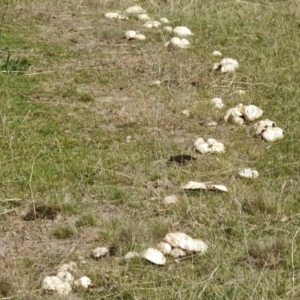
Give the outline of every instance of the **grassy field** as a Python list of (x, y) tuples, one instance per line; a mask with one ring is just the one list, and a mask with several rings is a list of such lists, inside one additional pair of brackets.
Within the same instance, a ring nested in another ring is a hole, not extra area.
[[(0, 299), (221, 299), (300, 299), (300, 198), (299, 194), (300, 150), (299, 101), (300, 1), (176, 0), (172, 1), (36, 0), (1, 0), (0, 5), (0, 228)], [(181, 231), (208, 242), (208, 252), (202, 256), (196, 255), (176, 262), (169, 257), (164, 267), (153, 266), (137, 258), (127, 262), (122, 257), (129, 251), (141, 251), (156, 244), (170, 231)], [(167, 49), (164, 45), (172, 36), (161, 29), (147, 29), (142, 27), (143, 22), (132, 16), (126, 21), (104, 19), (105, 12), (125, 9), (136, 4), (141, 5), (153, 19), (167, 17), (172, 27), (181, 25), (189, 27), (193, 33), (190, 49)], [(263, 118), (271, 119), (286, 132), (284, 139), (269, 143), (255, 137), (252, 122), (243, 126), (226, 124), (223, 120), (226, 110), (240, 103), (257, 105), (264, 110)], [(70, 296), (46, 295), (40, 289), (44, 276), (54, 275), (59, 263), (73, 261), (78, 263), (78, 274), (92, 278), (93, 286), (86, 290), (74, 289)], [(224, 143), (226, 150), (225, 154), (199, 155), (192, 148), (197, 137), (214, 138)], [(190, 181), (210, 181), (227, 186), (229, 193), (184, 192), (181, 186)], [(211, 55), (215, 49), (239, 61), (240, 67), (235, 73), (223, 74), (212, 71), (212, 66), (221, 59)], [(111, 255), (99, 261), (91, 260), (90, 251), (99, 246), (108, 246)], [(188, 153), (198, 159), (182, 165), (168, 162), (169, 156)], [(238, 178), (238, 171), (249, 167), (257, 169), (260, 175), (256, 180)], [(125, 30), (138, 30), (146, 36), (146, 41), (129, 41), (124, 38)], [(217, 110), (209, 103), (213, 97), (221, 97), (225, 104), (224, 110)], [(163, 198), (174, 194), (179, 197), (179, 203), (169, 206), (163, 205)], [(218, 121), (217, 127), (203, 126), (208, 121)], [(241, 89), (246, 90), (245, 96), (234, 92)], [(156, 80), (162, 81), (159, 87), (150, 83)], [(183, 114), (182, 110), (189, 110), (190, 116)]]

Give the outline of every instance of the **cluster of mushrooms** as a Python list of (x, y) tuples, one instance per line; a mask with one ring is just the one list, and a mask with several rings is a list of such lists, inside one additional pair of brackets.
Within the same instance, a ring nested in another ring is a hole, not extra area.
[[(110, 19), (129, 20), (129, 17), (126, 15), (134, 15), (140, 20), (144, 22), (143, 27), (148, 29), (161, 27), (164, 23), (163, 30), (174, 35), (175, 35), (171, 40), (165, 43), (165, 47), (176, 47), (180, 48), (185, 49), (190, 47), (190, 42), (185, 38), (193, 35), (190, 29), (184, 26), (178, 26), (174, 28), (170, 26), (166, 26), (170, 21), (165, 17), (160, 17), (159, 21), (153, 20), (147, 15), (145, 10), (140, 6), (136, 5), (128, 8), (124, 11), (124, 15), (119, 12), (109, 12), (105, 13), (105, 17)], [(146, 36), (142, 34), (135, 30), (130, 30), (125, 33), (126, 39), (131, 40), (138, 40), (142, 41), (146, 40)]]
[(69, 263), (65, 263), (59, 266), (57, 272), (56, 276), (47, 276), (43, 279), (42, 284), (42, 290), (45, 292), (51, 292), (51, 293), (55, 292), (60, 295), (68, 295), (72, 290), (73, 286), (82, 288), (86, 289), (92, 284), (91, 279), (85, 276), (79, 277), (75, 279), (78, 269), (77, 265), (74, 261)]
[(140, 254), (135, 252), (131, 252), (127, 253), (124, 257), (125, 260), (129, 260), (135, 257), (141, 257), (147, 261), (153, 264), (158, 265), (164, 265), (167, 260), (165, 256), (173, 257), (176, 261), (181, 258), (187, 257), (194, 254), (203, 254), (207, 252), (208, 246), (205, 242), (200, 239), (195, 239), (186, 234), (182, 232), (173, 232), (167, 234), (162, 240), (162, 241), (157, 244), (155, 248), (150, 247), (145, 250)]

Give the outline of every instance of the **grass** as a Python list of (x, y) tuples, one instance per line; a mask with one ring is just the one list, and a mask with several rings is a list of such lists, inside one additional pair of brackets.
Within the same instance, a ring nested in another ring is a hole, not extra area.
[[(185, 25), (195, 33), (190, 40), (192, 46), (189, 50), (167, 49), (163, 45), (171, 36), (161, 30), (145, 30), (134, 16), (128, 21), (112, 21), (104, 18), (104, 12), (125, 9), (133, 3), (125, 1), (38, 1), (16, 0), (1, 2), (0, 7), (0, 141), (0, 226), (1, 265), (0, 296), (5, 299), (56, 299), (41, 292), (40, 283), (45, 276), (54, 274), (59, 263), (84, 257), (86, 264), (79, 264), (80, 273), (93, 279), (93, 287), (88, 290), (74, 289), (70, 298), (93, 299), (298, 299), (300, 293), (299, 220), (299, 97), (298, 44), (300, 6), (297, 1), (186, 1), (143, 1), (137, 2), (155, 19), (165, 16), (171, 20), (171, 26)], [(127, 263), (121, 259), (128, 251), (141, 251), (156, 244), (170, 231), (181, 231), (208, 242), (208, 254), (188, 258), (176, 263), (170, 259), (164, 267), (149, 265), (137, 258)], [(264, 110), (263, 118), (269, 118), (285, 130), (285, 138), (270, 144), (256, 138), (251, 124), (241, 127), (223, 123), (225, 110), (240, 103), (257, 105)], [(225, 143), (226, 153), (219, 155), (198, 155), (192, 149), (194, 140), (200, 136), (205, 139), (212, 137)], [(229, 194), (185, 192), (180, 187), (191, 180), (216, 182), (228, 186)], [(240, 67), (236, 73), (223, 75), (212, 72), (212, 65), (219, 60), (210, 54), (215, 50), (221, 51), (223, 56), (238, 59)], [(238, 171), (247, 167), (258, 169), (260, 176), (256, 181), (237, 178)], [(102, 246), (108, 247), (111, 253), (99, 263), (90, 258), (91, 249)], [(137, 29), (148, 38), (145, 42), (127, 41), (123, 38), (125, 30)], [(167, 162), (171, 155), (190, 154), (198, 159), (182, 165)], [(222, 97), (227, 109), (220, 111), (213, 110), (209, 102), (212, 97)], [(173, 193), (179, 197), (180, 202), (167, 208), (161, 201)], [(216, 128), (200, 125), (208, 121), (218, 121)], [(233, 92), (243, 88), (247, 94), (242, 96)], [(155, 80), (163, 82), (158, 87), (149, 84)], [(186, 109), (190, 111), (189, 118), (181, 112)]]

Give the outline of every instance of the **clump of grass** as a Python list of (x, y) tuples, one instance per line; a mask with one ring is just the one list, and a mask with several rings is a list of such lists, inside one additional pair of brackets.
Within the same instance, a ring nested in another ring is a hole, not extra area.
[(97, 225), (97, 220), (95, 216), (91, 211), (90, 213), (86, 213), (80, 216), (80, 217), (76, 222), (75, 224), (77, 227), (92, 226), (92, 227)]
[(7, 297), (13, 294), (14, 294), (14, 288), (10, 279), (5, 277), (0, 276), (0, 296), (3, 297)]
[(73, 237), (75, 235), (75, 231), (74, 230), (70, 225), (65, 225), (67, 226), (60, 226), (52, 229), (51, 232), (51, 233), (55, 238), (60, 239), (67, 239)]
[(249, 247), (248, 256), (245, 260), (250, 264), (262, 268), (273, 268), (278, 267), (281, 263), (285, 261), (286, 257), (287, 246), (285, 241), (283, 239), (274, 237), (275, 238), (266, 238), (253, 241)]

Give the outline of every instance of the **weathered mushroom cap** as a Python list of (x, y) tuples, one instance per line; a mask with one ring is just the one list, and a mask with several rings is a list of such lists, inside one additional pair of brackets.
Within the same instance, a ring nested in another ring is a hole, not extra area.
[(141, 256), (147, 260), (148, 261), (154, 264), (159, 265), (163, 265), (166, 263), (166, 259), (162, 252), (161, 252), (157, 249), (153, 248), (149, 248), (142, 252)]
[(254, 170), (250, 168), (246, 168), (246, 169), (241, 170), (239, 173), (240, 176), (246, 178), (256, 178), (260, 175), (259, 174), (257, 170)]
[(84, 288), (88, 288), (92, 283), (91, 279), (85, 276), (84, 276), (80, 278), (75, 280), (74, 283), (74, 285), (80, 287)]
[(120, 14), (117, 12), (107, 12), (106, 14), (105, 12), (105, 17), (111, 19), (127, 20), (128, 20), (128, 17)]
[(58, 294), (63, 295), (68, 295), (72, 290), (70, 283), (62, 281), (59, 277), (55, 276), (48, 276), (44, 278), (42, 282), (42, 289), (45, 291), (57, 292)]
[(276, 127), (276, 123), (268, 119), (264, 119), (266, 120), (263, 120), (256, 122), (253, 126), (255, 130), (259, 129), (260, 127), (264, 128), (269, 127)]
[(188, 40), (186, 39), (181, 39), (178, 37), (173, 37), (169, 42), (165, 43), (165, 47), (171, 46), (180, 48), (184, 49), (189, 48), (190, 44)]
[(230, 58), (225, 58), (221, 60), (220, 63), (222, 66), (229, 65), (234, 65), (236, 69), (239, 67), (239, 64), (237, 60)]
[(139, 20), (144, 21), (149, 21), (150, 19), (150, 17), (146, 14), (140, 14), (137, 16)]
[(228, 190), (226, 186), (217, 184), (210, 184), (208, 185), (207, 186), (207, 190), (216, 191), (224, 192), (228, 192)]
[(214, 56), (222, 56), (222, 53), (218, 51), (213, 51), (212, 54)]
[(193, 34), (190, 30), (190, 29), (184, 26), (178, 26), (174, 28), (173, 31), (174, 34), (180, 37), (184, 37), (193, 35)]
[(193, 252), (195, 248), (194, 243), (194, 239), (182, 232), (175, 232), (171, 233), (168, 233), (163, 240), (164, 241), (170, 244), (172, 247), (177, 248), (181, 248), (181, 249)]
[(182, 187), (183, 189), (188, 190), (192, 190), (201, 189), (206, 190), (207, 188), (206, 184), (202, 182), (191, 181), (190, 180), (187, 184)]
[(156, 248), (160, 251), (165, 255), (167, 255), (171, 253), (172, 249), (171, 245), (169, 243), (162, 241), (161, 242), (157, 244)]
[(274, 141), (280, 139), (282, 139), (284, 137), (284, 133), (283, 129), (282, 129), (278, 127), (267, 127), (262, 133), (261, 135), (264, 140), (267, 141)]
[(60, 271), (57, 273), (57, 277), (61, 279), (63, 282), (67, 282), (71, 284), (74, 282), (74, 277), (70, 272), (66, 271)]
[(198, 253), (203, 254), (206, 252), (207, 252), (208, 247), (207, 243), (206, 243), (200, 239), (194, 239), (194, 252)]
[(162, 25), (161, 24), (161, 23), (157, 21), (150, 21), (150, 20), (146, 22), (143, 26), (143, 27), (150, 28), (156, 28)]
[(126, 13), (131, 14), (141, 14), (147, 12), (140, 6), (137, 5), (129, 7), (125, 10)]
[(124, 255), (124, 259), (126, 260), (130, 260), (136, 257), (137, 257), (141, 256), (136, 252), (133, 251), (129, 252)]
[(161, 17), (159, 21), (162, 23), (166, 24), (170, 22), (169, 21), (166, 17)]
[(92, 251), (91, 256), (96, 259), (106, 256), (109, 252), (109, 248), (108, 250), (106, 247), (98, 247), (96, 248)]
[(165, 205), (174, 204), (178, 202), (179, 200), (177, 196), (175, 195), (168, 195), (170, 196), (166, 196), (163, 201), (163, 202)]
[(214, 105), (216, 108), (221, 109), (224, 107), (224, 104), (222, 99), (220, 98), (214, 98), (210, 100), (210, 103)]
[(241, 108), (241, 112), (243, 115), (245, 119), (245, 120), (249, 121), (253, 121), (261, 117), (263, 113), (263, 110), (258, 107), (254, 105), (247, 105), (249, 106), (244, 106)]
[(173, 28), (170, 26), (165, 26), (164, 25), (163, 30), (170, 33), (173, 32)]
[(176, 259), (177, 258), (179, 258), (187, 256), (186, 252), (183, 250), (179, 248), (176, 248), (172, 249), (172, 251), (168, 254), (171, 254), (169, 255)]

